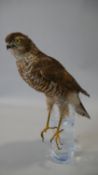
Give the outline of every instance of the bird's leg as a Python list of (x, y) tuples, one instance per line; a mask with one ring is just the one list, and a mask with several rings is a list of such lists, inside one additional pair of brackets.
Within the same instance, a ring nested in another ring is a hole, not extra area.
[(47, 132), (48, 129), (56, 129), (58, 127), (50, 127), (49, 125), (51, 113), (51, 111), (49, 111), (48, 115), (47, 124), (46, 122), (46, 127), (42, 130), (41, 135), (42, 140), (44, 143), (44, 133)]
[(65, 104), (62, 105), (62, 104), (57, 107), (59, 107), (60, 117), (57, 129), (56, 131), (50, 140), (51, 143), (55, 138), (55, 141), (58, 149), (63, 149), (59, 146), (63, 144), (61, 142), (60, 139), (60, 134), (63, 130), (64, 129), (60, 129), (62, 122), (63, 118), (69, 114), (68, 106)]
[(60, 137), (60, 133), (64, 130), (62, 129), (60, 129), (61, 123), (62, 123), (63, 115), (61, 115), (60, 118), (56, 132), (54, 134), (50, 140), (51, 143), (55, 138), (55, 141), (58, 149), (61, 149), (59, 145), (61, 145)]

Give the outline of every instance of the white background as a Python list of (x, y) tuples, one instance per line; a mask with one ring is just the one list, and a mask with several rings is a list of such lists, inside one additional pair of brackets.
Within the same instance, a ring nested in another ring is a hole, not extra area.
[[(0, 110), (0, 155), (0, 175), (22, 174), (27, 175), (35, 174), (39, 175), (41, 172), (44, 174), (69, 174), (73, 173), (78, 174), (78, 172), (83, 174), (80, 169), (86, 174), (98, 174), (98, 167), (97, 169), (98, 161), (98, 138), (97, 134), (98, 132), (97, 125), (98, 121), (97, 117), (98, 111), (98, 59), (98, 0), (19, 0), (1, 0), (0, 3)], [(18, 74), (14, 58), (6, 49), (4, 40), (7, 34), (18, 31), (29, 35), (41, 50), (59, 60), (66, 68), (77, 80), (83, 88), (87, 90), (92, 95), (89, 99), (81, 95), (82, 100), (92, 118), (91, 121), (78, 119), (77, 131), (79, 134), (80, 141), (84, 148), (82, 155), (85, 161), (80, 160), (77, 165), (71, 167), (69, 166), (58, 166), (50, 162), (46, 168), (44, 164), (47, 160), (44, 155), (47, 151), (46, 146), (41, 143), (40, 136), (40, 131), (42, 128), (46, 119), (45, 101), (43, 95), (33, 90), (22, 81)], [(87, 165), (84, 169), (85, 163)]]

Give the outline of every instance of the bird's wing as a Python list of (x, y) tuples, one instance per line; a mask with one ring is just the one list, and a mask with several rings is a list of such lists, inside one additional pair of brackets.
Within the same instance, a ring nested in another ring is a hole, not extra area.
[(39, 75), (40, 76), (47, 80), (48, 81), (50, 81), (51, 83), (51, 81), (56, 83), (64, 89), (65, 88), (69, 91), (81, 92), (88, 96), (90, 95), (83, 89), (82, 89), (75, 79), (74, 79), (72, 75), (67, 72), (67, 71), (63, 66), (63, 65), (53, 58), (49, 57), (50, 58), (39, 62), (39, 65), (37, 65), (38, 70), (37, 72)]

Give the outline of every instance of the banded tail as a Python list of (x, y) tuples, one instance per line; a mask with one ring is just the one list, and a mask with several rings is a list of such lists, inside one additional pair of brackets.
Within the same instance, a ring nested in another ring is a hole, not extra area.
[(80, 92), (89, 97), (90, 97), (90, 93), (89, 95), (88, 92), (81, 88), (80, 91)]
[(81, 101), (80, 100), (80, 104), (76, 107), (76, 111), (77, 113), (90, 119), (91, 117), (90, 116), (83, 105)]

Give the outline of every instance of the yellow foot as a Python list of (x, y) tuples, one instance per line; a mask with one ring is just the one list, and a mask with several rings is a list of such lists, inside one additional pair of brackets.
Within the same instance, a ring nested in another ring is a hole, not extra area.
[(55, 140), (57, 147), (59, 150), (62, 149), (59, 145), (63, 145), (62, 144), (60, 140), (60, 134), (63, 130), (64, 129), (58, 130), (56, 132), (50, 140), (51, 143), (55, 138)]
[(43, 129), (41, 133), (41, 137), (43, 142), (44, 142), (44, 133), (47, 132), (48, 129), (56, 129), (58, 127), (47, 127)]

